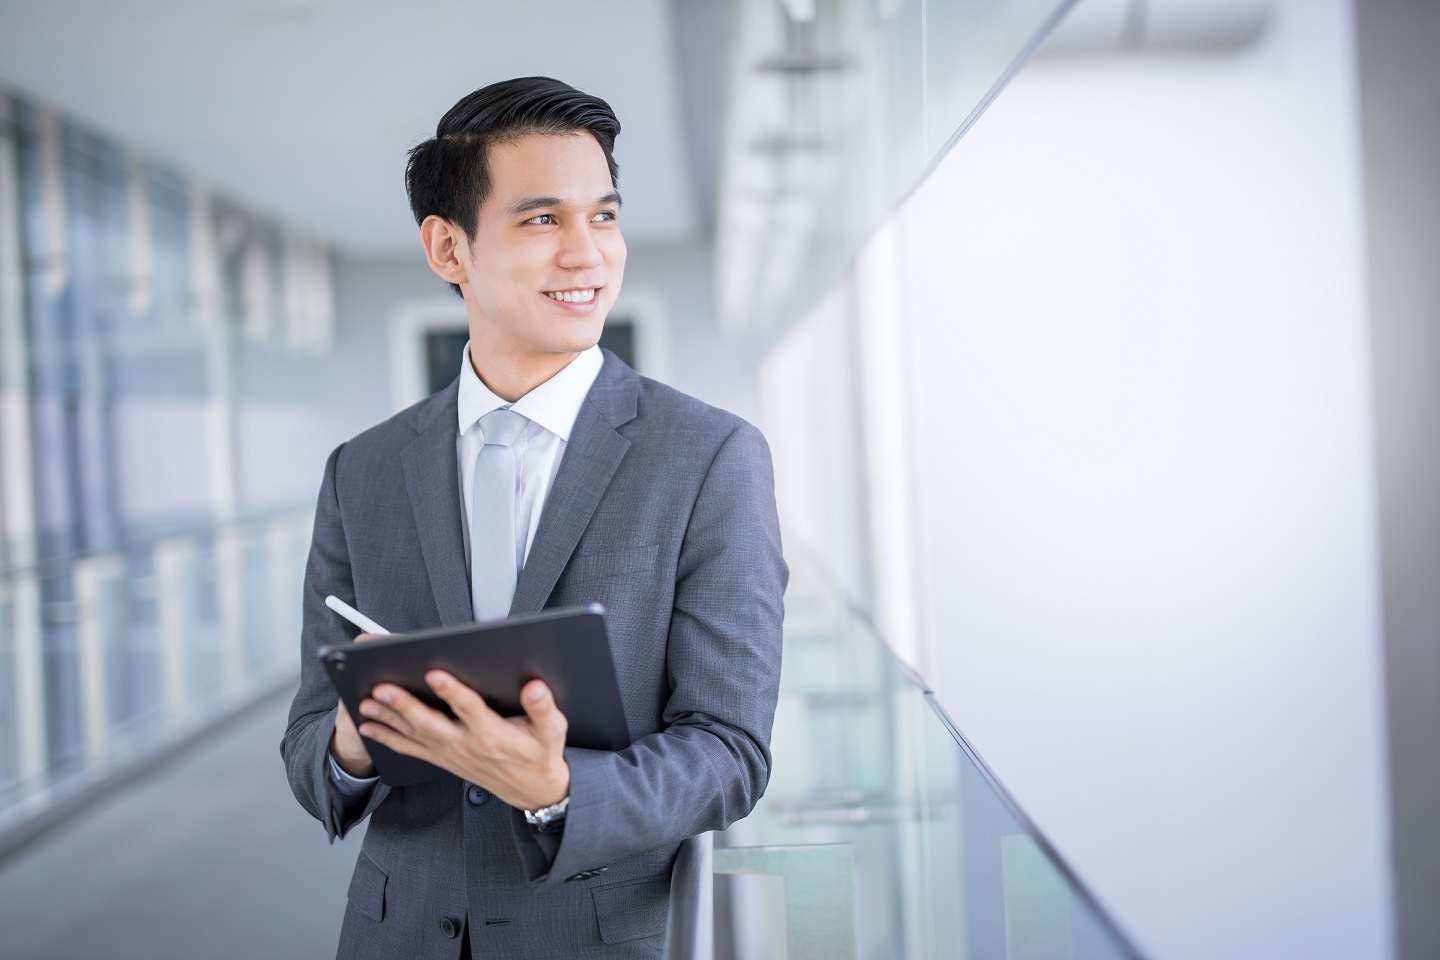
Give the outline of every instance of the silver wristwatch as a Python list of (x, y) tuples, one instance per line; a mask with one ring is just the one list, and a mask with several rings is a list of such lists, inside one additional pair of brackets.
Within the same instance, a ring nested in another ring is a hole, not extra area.
[(553, 832), (563, 825), (568, 807), (569, 799), (568, 795), (555, 804), (533, 811), (527, 810), (523, 811), (526, 821), (542, 833)]

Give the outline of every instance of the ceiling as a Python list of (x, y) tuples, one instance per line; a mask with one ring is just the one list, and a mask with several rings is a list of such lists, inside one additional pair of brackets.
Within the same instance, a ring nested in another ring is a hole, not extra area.
[(690, 88), (677, 64), (670, 6), (665, 0), (409, 0), (133, 0), (0, 0), (0, 84), (58, 110), (61, 114), (177, 167), (248, 208), (325, 237), (347, 253), (409, 252), (417, 241), (402, 185), (406, 151), (432, 134), (439, 117), (466, 93), (495, 80), (534, 74), (554, 76), (610, 101), (624, 127), (617, 145), (627, 238), (633, 243), (668, 243), (696, 237), (702, 222), (687, 161), (687, 125), (680, 92)]

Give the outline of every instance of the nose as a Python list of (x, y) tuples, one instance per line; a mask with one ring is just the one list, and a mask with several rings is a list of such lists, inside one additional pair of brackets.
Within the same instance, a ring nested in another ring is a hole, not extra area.
[(575, 223), (564, 231), (558, 258), (558, 265), (567, 269), (585, 269), (600, 266), (604, 261), (603, 255), (595, 240), (589, 223)]

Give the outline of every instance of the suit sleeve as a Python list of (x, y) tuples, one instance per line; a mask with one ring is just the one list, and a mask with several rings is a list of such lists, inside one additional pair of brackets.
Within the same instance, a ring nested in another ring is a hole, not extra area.
[(616, 752), (566, 748), (571, 774), (571, 802), (565, 830), (558, 838), (536, 836), (516, 814), (517, 840), (533, 883), (540, 889), (624, 857), (708, 831), (720, 830), (748, 814), (762, 795), (771, 773), (770, 737), (778, 693), (784, 589), (789, 575), (782, 556), (770, 453), (761, 432), (746, 423), (730, 434), (715, 455), (693, 506), (679, 555), (666, 661), (671, 691), (663, 714), (665, 729)]
[(320, 646), (352, 642), (354, 631), (324, 605), (324, 598), (331, 593), (353, 604), (355, 600), (348, 552), (337, 490), (337, 475), (344, 444), (328, 457), (317, 503), (311, 547), (304, 580), (300, 686), (291, 707), (287, 728), (279, 746), (291, 788), (303, 808), (323, 824), (331, 843), (369, 815), (391, 789), (382, 783), (375, 786), (366, 800), (345, 797), (329, 774), (329, 744), (336, 725), (337, 695), (317, 656)]

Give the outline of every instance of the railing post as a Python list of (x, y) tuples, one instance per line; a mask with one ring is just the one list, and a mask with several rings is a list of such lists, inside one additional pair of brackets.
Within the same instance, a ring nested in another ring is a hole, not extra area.
[(269, 572), (269, 591), (271, 608), (270, 631), (271, 671), (278, 666), (288, 667), (295, 662), (299, 636), (296, 614), (300, 607), (300, 595), (297, 587), (300, 577), (295, 569), (294, 544), (300, 534), (299, 525), (293, 517), (286, 516), (270, 520), (266, 529), (267, 568)]
[(80, 719), (87, 767), (94, 771), (105, 763), (109, 733), (109, 710), (107, 652), (112, 645), (107, 642), (107, 633), (115, 629), (118, 618), (105, 600), (111, 585), (123, 576), (124, 560), (117, 554), (102, 554), (78, 559), (74, 565), (74, 578)]
[(188, 635), (193, 628), (193, 581), (197, 551), (194, 539), (182, 537), (158, 542), (155, 547), (155, 561), (163, 699), (168, 729), (175, 730), (186, 718), (189, 704)]
[(666, 960), (713, 960), (714, 948), (713, 871), (713, 834), (707, 832), (683, 841), (672, 869), (671, 895), (667, 931)]
[(16, 776), (27, 796), (42, 788), (47, 765), (46, 690), (43, 643), (41, 583), (33, 569), (18, 572), (11, 580), (12, 648), (14, 671), (10, 693), (14, 707), (16, 754)]
[(788, 960), (854, 960), (856, 953), (852, 846), (847, 843), (809, 845), (723, 848), (714, 851), (714, 871), (718, 873), (775, 875), (783, 878), (785, 894), (784, 910)]
[(242, 525), (226, 523), (217, 532), (215, 542), (216, 584), (222, 680), (227, 699), (234, 700), (244, 691), (247, 677), (246, 636), (247, 632), (247, 593), (245, 555), (247, 540), (246, 530)]

